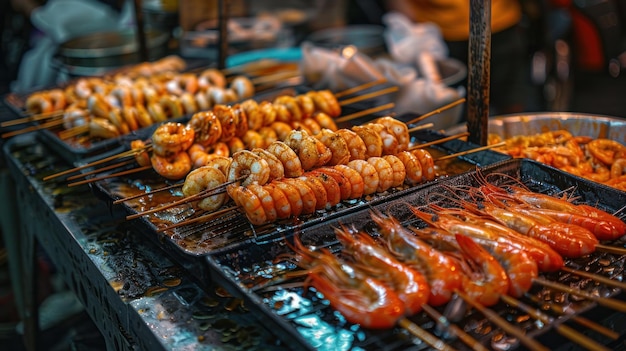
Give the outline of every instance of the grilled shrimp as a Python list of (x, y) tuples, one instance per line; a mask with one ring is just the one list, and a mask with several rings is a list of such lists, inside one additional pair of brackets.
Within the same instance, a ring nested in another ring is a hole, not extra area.
[(153, 150), (156, 155), (167, 157), (171, 155), (175, 155), (187, 150), (194, 142), (195, 136), (195, 130), (180, 123), (172, 122), (168, 122), (159, 126), (152, 135)]
[(271, 153), (277, 157), (279, 161), (283, 164), (285, 177), (297, 177), (301, 176), (304, 172), (301, 162), (296, 153), (288, 146), (284, 142), (278, 141), (274, 141), (267, 147), (267, 151)]
[(259, 148), (255, 148), (251, 150), (251, 151), (259, 156), (267, 162), (269, 166), (270, 170), (269, 181), (276, 179), (280, 179), (284, 177), (285, 173), (283, 164), (275, 155), (264, 149)]
[(387, 190), (391, 187), (394, 182), (393, 170), (391, 166), (384, 158), (380, 157), (371, 157), (367, 159), (368, 163), (374, 166), (378, 175), (379, 180), (378, 185), (376, 192), (383, 192)]
[(430, 287), (430, 295), (428, 301), (429, 305), (439, 306), (448, 302), (454, 294), (455, 290), (460, 289), (462, 282), (460, 267), (456, 260), (434, 248), (419, 238), (407, 229), (394, 217), (385, 216), (380, 213), (372, 211), (371, 217), (378, 226), (379, 230), (388, 250), (400, 260), (415, 267), (426, 276)]
[(386, 126), (382, 124), (376, 123), (368, 123), (364, 126), (371, 129), (379, 135), (380, 135), (382, 143), (382, 155), (394, 155), (398, 153), (399, 149), (398, 147), (399, 143), (394, 134), (390, 132)]
[(314, 136), (323, 143), (330, 151), (332, 155), (331, 159), (326, 163), (329, 165), (347, 164), (350, 159), (350, 151), (347, 142), (339, 134), (334, 132), (329, 129), (323, 128), (325, 129), (321, 129), (319, 133)]
[(335, 228), (335, 234), (344, 247), (342, 251), (345, 255), (352, 257), (357, 268), (363, 270), (367, 275), (381, 280), (388, 283), (398, 294), (400, 298), (404, 303), (407, 315), (412, 315), (420, 311), (425, 303), (427, 303), (430, 292), (430, 288), (425, 277), (417, 270), (399, 261), (381, 246), (368, 234), (364, 232), (360, 232), (351, 233), (345, 228)]
[(302, 214), (311, 214), (315, 212), (317, 199), (315, 194), (311, 188), (302, 180), (297, 178), (283, 178), (280, 182), (286, 183), (290, 185), (299, 192), (300, 197), (302, 201)]
[(219, 141), (227, 142), (231, 139), (236, 136), (238, 120), (237, 115), (231, 106), (220, 104), (214, 105), (213, 111), (220, 123), (222, 129)]
[(362, 140), (365, 144), (366, 148), (365, 158), (374, 157), (378, 157), (382, 156), (383, 150), (383, 144), (381, 136), (373, 129), (365, 125), (361, 126), (353, 126), (352, 129)]
[(357, 199), (362, 197), (364, 192), (364, 188), (365, 186), (363, 178), (360, 173), (346, 165), (337, 165), (332, 168), (337, 170), (343, 174), (347, 179), (351, 187), (350, 192), (350, 199)]
[(407, 125), (401, 121), (389, 116), (384, 116), (373, 121), (377, 123), (381, 124), (387, 127), (390, 132), (395, 136), (398, 143), (398, 152), (404, 151), (408, 150), (410, 142), (410, 137)]
[(406, 168), (402, 162), (397, 156), (393, 155), (386, 155), (381, 157), (390, 164), (392, 171), (392, 180), (391, 187), (396, 187), (400, 186), (404, 183), (406, 176)]
[[(242, 187), (252, 183), (256, 183), (263, 185), (269, 180), (270, 172), (269, 165), (264, 159), (250, 151), (246, 150), (242, 150), (232, 155), (232, 161), (229, 168), (228, 177), (229, 182), (233, 181), (235, 183), (228, 186), (229, 188), (239, 186), (239, 182)], [(237, 179), (242, 177), (246, 178), (242, 181)]]
[(371, 164), (364, 160), (352, 160), (346, 165), (356, 171), (357, 171), (363, 180), (363, 195), (369, 195), (374, 193), (377, 191), (379, 184), (379, 176), (376, 168)]
[(183, 151), (167, 157), (154, 153), (151, 157), (151, 163), (154, 170), (160, 175), (168, 179), (175, 180), (183, 179), (189, 172), (192, 168), (191, 160), (187, 152)]
[[(219, 170), (209, 166), (204, 166), (191, 171), (186, 177), (182, 188), (182, 192), (185, 197), (187, 197), (198, 194), (204, 191), (215, 188), (223, 184), (226, 180), (226, 176)], [(214, 211), (220, 208), (225, 202), (227, 198), (225, 193), (221, 192), (216, 194), (205, 197), (198, 201), (198, 207), (206, 211)]]
[(296, 235), (293, 247), (296, 254), (296, 261), (299, 266), (307, 271), (308, 275), (306, 282), (323, 294), (333, 308), (343, 315), (347, 321), (361, 325), (365, 328), (380, 329), (388, 329), (396, 325), (397, 321), (405, 315), (404, 303), (393, 290), (384, 283), (359, 272), (347, 262), (342, 261), (327, 250), (313, 251), (305, 247)]
[(435, 179), (436, 173), (434, 164), (434, 160), (431, 154), (427, 150), (421, 149), (416, 149), (411, 151), (412, 154), (416, 156), (420, 163), (422, 171), (423, 181), (431, 181)]
[(364, 160), (366, 157), (367, 148), (363, 140), (358, 134), (351, 130), (347, 129), (340, 129), (335, 132), (338, 134), (346, 141), (348, 148), (350, 152), (350, 160)]
[(257, 195), (247, 187), (243, 186), (237, 186), (230, 189), (229, 191), (229, 195), (244, 212), (248, 220), (254, 225), (261, 225), (267, 223), (268, 219), (261, 201)]

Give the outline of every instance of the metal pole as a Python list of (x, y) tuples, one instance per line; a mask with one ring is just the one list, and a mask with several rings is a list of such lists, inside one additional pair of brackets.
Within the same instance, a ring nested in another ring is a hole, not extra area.
[(226, 58), (228, 54), (228, 31), (229, 9), (229, 0), (218, 0), (218, 30), (219, 34), (218, 47), (218, 69), (222, 70), (226, 68)]
[(136, 29), (136, 35), (138, 46), (139, 61), (143, 62), (148, 61), (148, 57), (147, 46), (146, 42), (144, 21), (142, 9), (142, 0), (134, 0), (134, 6)]
[(480, 145), (487, 145), (489, 110), (490, 79), (491, 35), (491, 0), (470, 0), (470, 23), (468, 55), (468, 105), (467, 128), (469, 134), (468, 141)]

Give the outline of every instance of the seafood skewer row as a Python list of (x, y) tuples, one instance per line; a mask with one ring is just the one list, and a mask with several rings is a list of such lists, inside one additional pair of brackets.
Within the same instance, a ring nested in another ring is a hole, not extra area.
[[(218, 87), (207, 87), (208, 91), (200, 90), (194, 94), (187, 92), (178, 95), (165, 91), (158, 91), (148, 86), (140, 88), (121, 85), (114, 88), (107, 94), (97, 92), (89, 94), (85, 99), (79, 99), (65, 108), (63, 116), (65, 129), (82, 129), (86, 132), (90, 130), (92, 137), (111, 138), (170, 119), (176, 118), (202, 110), (207, 110), (219, 103), (229, 103), (251, 97), (254, 93), (254, 88), (246, 77), (237, 77), (232, 83), (243, 87), (236, 92), (229, 88), (231, 93), (226, 95), (221, 91), (225, 89)], [(100, 126), (105, 125), (108, 133), (96, 133), (91, 129), (83, 128), (94, 119)]]
[[(384, 154), (391, 154), (408, 149), (410, 138), (408, 130), (405, 124), (391, 117), (382, 117), (362, 126), (338, 130), (330, 117), (323, 113), (315, 113), (306, 125), (294, 125), (302, 130), (295, 134), (292, 125), (282, 122), (274, 122), (267, 126), (260, 128), (258, 132), (250, 129), (246, 122), (250, 120), (240, 104), (230, 106), (218, 105), (210, 112), (202, 112), (194, 114), (186, 126), (179, 123), (167, 122), (158, 127), (152, 135), (153, 152), (157, 161), (165, 165), (180, 161), (187, 161), (187, 156), (177, 154), (188, 151), (192, 167), (199, 167), (212, 157), (211, 153), (224, 156), (244, 149), (265, 148), (278, 139), (282, 141), (291, 138), (290, 146), (305, 157), (304, 168), (309, 170), (313, 164), (318, 164), (317, 155), (327, 154), (329, 148), (335, 163), (341, 162), (341, 158), (363, 159), (367, 156), (380, 156)], [(156, 172), (169, 179), (182, 179), (191, 169), (189, 163), (185, 162), (179, 167), (166, 169), (155, 167)], [(138, 159), (140, 166), (149, 165), (144, 161), (150, 158), (139, 154)], [(311, 131), (319, 140), (308, 138), (307, 130)], [(146, 143), (136, 142), (132, 147), (141, 147)]]
[[(313, 286), (327, 298), (335, 309), (343, 313), (349, 321), (361, 324), (369, 328), (392, 328), (404, 315), (411, 315), (428, 304), (435, 306), (446, 304), (455, 293), (462, 293), (481, 306), (490, 306), (502, 299), (506, 302), (515, 301), (508, 296), (519, 297), (526, 293), (538, 276), (538, 265), (520, 249), (497, 237), (479, 242), (472, 230), (464, 234), (456, 234), (440, 228), (406, 229), (394, 218), (373, 212), (372, 217), (379, 227), (380, 241), (375, 240), (368, 234), (343, 227), (336, 229), (337, 238), (342, 244), (341, 259), (324, 249), (315, 252), (305, 247), (296, 235), (292, 247), (295, 252), (294, 260), (302, 268), (306, 269), (308, 278), (305, 284)], [(364, 279), (371, 279), (381, 284), (396, 295), (391, 297), (368, 293), (369, 286)], [(342, 274), (334, 274), (337, 267), (350, 267)], [(465, 261), (472, 261), (478, 269), (471, 270)], [(362, 303), (357, 311), (352, 304), (356, 299)], [(351, 291), (351, 294), (335, 294), (339, 291)], [(593, 340), (584, 340), (587, 345), (594, 345)], [(534, 245), (532, 241), (526, 241), (524, 246)], [(482, 231), (491, 232), (491, 228), (483, 227)], [(538, 240), (539, 246), (549, 252)], [(321, 274), (325, 279), (314, 278)], [(382, 312), (388, 313), (383, 319)]]
[[(259, 225), (290, 217), (314, 213), (316, 210), (329, 209), (344, 200), (358, 199), (371, 194), (383, 192), (406, 183), (410, 185), (433, 179), (435, 175), (433, 158), (426, 150), (420, 149), (400, 152), (396, 155), (384, 155), (350, 160), (346, 159), (346, 163), (316, 166), (306, 171), (296, 152), (285, 143), (276, 140), (267, 150), (260, 149), (246, 150), (235, 153), (232, 158), (222, 157), (215, 157), (206, 165), (193, 171), (186, 177), (183, 187), (183, 194), (188, 197), (208, 188), (218, 186), (226, 181), (234, 183), (226, 187), (228, 195), (218, 194), (204, 202), (200, 202), (198, 206), (207, 211), (214, 211), (221, 207), (229, 196), (242, 209), (252, 224)], [(210, 168), (218, 168), (221, 172), (215, 172)], [(243, 176), (247, 176), (244, 181), (237, 182)]]

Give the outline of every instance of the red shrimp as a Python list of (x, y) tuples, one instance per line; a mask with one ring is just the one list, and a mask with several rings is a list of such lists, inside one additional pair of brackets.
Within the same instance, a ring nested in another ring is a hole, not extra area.
[[(427, 223), (432, 226), (446, 230), (454, 234), (462, 234), (474, 238), (484, 239), (502, 243), (525, 251), (527, 255), (534, 259), (538, 266), (543, 271), (556, 271), (563, 266), (563, 257), (547, 243), (536, 238), (520, 234), (520, 233), (499, 222), (493, 222), (487, 218), (472, 218), (469, 213), (465, 213), (462, 219), (449, 214), (451, 210), (432, 205), (430, 206), (440, 213), (436, 215), (424, 212), (415, 207), (410, 207), (412, 212)], [(468, 206), (468, 210), (476, 208)]]
[(447, 255), (429, 245), (407, 229), (394, 217), (386, 216), (377, 212), (372, 212), (371, 217), (377, 225), (389, 251), (401, 261), (406, 263), (416, 268), (425, 275), (430, 286), (430, 292), (428, 303), (433, 306), (439, 306), (448, 302), (454, 294), (454, 291), (461, 288), (462, 280), (462, 276), (458, 262)]
[[(539, 208), (553, 210), (585, 216), (594, 220), (605, 221), (598, 227), (609, 226), (611, 231), (607, 233), (608, 228), (600, 229), (600, 236), (616, 239), (626, 234), (626, 224), (619, 218), (609, 213), (589, 205), (583, 204), (575, 204), (563, 198), (557, 198), (549, 195), (533, 192), (522, 187), (510, 187), (510, 193), (503, 189), (493, 185), (486, 185), (480, 189), (487, 189), (484, 194), (492, 196), (509, 198), (526, 203)], [(598, 223), (593, 224), (593, 228), (590, 228), (592, 222), (586, 222), (586, 228), (591, 229), (595, 228)]]
[(528, 210), (542, 214), (560, 222), (578, 225), (592, 232), (598, 240), (614, 240), (620, 238), (626, 233), (620, 232), (616, 226), (611, 223), (600, 218), (596, 218), (577, 213), (564, 212), (550, 209), (529, 208)]
[(389, 329), (396, 325), (399, 319), (404, 317), (405, 310), (403, 302), (391, 288), (379, 280), (360, 274), (346, 262), (335, 256), (327, 250), (314, 252), (305, 247), (296, 236), (294, 240), (294, 251), (296, 251), (298, 265), (307, 270), (308, 276), (306, 283), (310, 285), (323, 294), (333, 308), (342, 314), (348, 322), (359, 324), (365, 328), (378, 329)]
[(468, 267), (473, 267), (474, 269), (466, 269), (466, 275), (463, 275), (463, 291), (474, 300), (485, 306), (490, 306), (494, 305), (498, 302), (501, 295), (506, 294), (509, 289), (509, 279), (505, 270), (495, 258), (481, 246), (468, 237), (456, 233), (455, 237), (459, 245), (462, 255), (469, 264)]
[(336, 228), (335, 233), (340, 242), (344, 245), (343, 253), (347, 254), (355, 260), (357, 269), (361, 269), (368, 275), (382, 280), (392, 286), (404, 303), (407, 315), (412, 315), (422, 310), (422, 305), (427, 303), (430, 292), (430, 288), (426, 279), (420, 272), (396, 259), (372, 238), (369, 234), (360, 231), (351, 234), (346, 228)]
[[(537, 263), (523, 250), (507, 242), (494, 241), (483, 237), (466, 236), (480, 245), (496, 258), (505, 270), (509, 281), (509, 285), (508, 294), (515, 297), (521, 297), (524, 293), (528, 292), (538, 274), (538, 270)], [(443, 241), (459, 249), (458, 241), (453, 233), (442, 230), (429, 229), (416, 229), (413, 231), (423, 238), (429, 237), (429, 240)]]
[(515, 230), (522, 234), (536, 238), (547, 243), (557, 252), (563, 256), (568, 257), (580, 257), (595, 251), (595, 247), (599, 241), (588, 231), (581, 227), (553, 221), (550, 222), (540, 221), (534, 217), (523, 213), (520, 208), (514, 210), (497, 206), (491, 203), (486, 202), (481, 205), (481, 212), (489, 216), (498, 222)]

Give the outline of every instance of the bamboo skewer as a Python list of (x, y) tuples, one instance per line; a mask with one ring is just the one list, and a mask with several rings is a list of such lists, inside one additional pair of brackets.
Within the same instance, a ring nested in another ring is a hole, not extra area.
[(386, 79), (380, 79), (382, 80), (377, 80), (366, 83), (353, 87), (347, 89), (340, 92), (334, 94), (336, 98), (340, 98), (363, 90), (382, 84), (386, 82)]
[(358, 102), (372, 98), (384, 95), (390, 93), (398, 91), (400, 89), (396, 86), (392, 87), (391, 87), (383, 89), (373, 92), (357, 96), (356, 97), (340, 101), (339, 102), (339, 106), (343, 106)]
[(527, 346), (531, 350), (537, 350), (548, 351), (549, 349), (532, 338), (526, 335), (524, 331), (519, 328), (514, 326), (508, 322), (498, 314), (475, 301), (463, 292), (457, 290), (456, 294), (462, 298), (467, 303), (484, 315), (491, 321), (508, 333), (518, 338), (523, 345)]
[(559, 283), (554, 282), (538, 277), (533, 280), (533, 281), (550, 288), (571, 294), (580, 296), (590, 300), (594, 301), (603, 306), (608, 307), (621, 312), (626, 312), (626, 301), (617, 300), (615, 299), (596, 296), (581, 290), (572, 288)]
[(61, 116), (64, 114), (64, 111), (52, 111), (52, 112), (36, 114), (29, 115), (25, 117), (7, 121), (0, 123), (0, 127), (5, 127), (12, 126), (25, 123), (37, 121), (50, 118)]
[(430, 346), (437, 350), (449, 351), (456, 350), (448, 345), (440, 339), (423, 329), (418, 326), (407, 318), (403, 318), (398, 321), (398, 325), (406, 330), (423, 341)]
[(570, 273), (587, 278), (589, 278), (601, 283), (621, 289), (626, 291), (626, 282), (619, 281), (615, 280), (602, 276), (588, 272), (577, 270), (566, 266), (562, 266), (561, 270)]
[(440, 157), (434, 160), (435, 162), (452, 158), (469, 154), (486, 150), (497, 147), (503, 146), (506, 142), (502, 142), (500, 143), (494, 144), (475, 148), (470, 150), (463, 151), (456, 153)]
[(98, 181), (125, 175), (136, 173), (143, 171), (152, 169), (151, 165), (135, 168), (128, 170), (110, 174), (99, 177), (96, 177), (68, 184), (68, 187), (71, 187), (90, 183)]
[(134, 160), (127, 160), (119, 163), (110, 165), (94, 170), (71, 176), (66, 178), (67, 182), (68, 181), (80, 178), (85, 177), (96, 174), (100, 172), (109, 170), (121, 167), (129, 164), (134, 162)]
[(250, 80), (252, 84), (256, 86), (259, 85), (285, 79), (293, 78), (299, 76), (299, 73), (294, 71), (287, 71), (285, 72), (280, 72), (270, 75), (254, 78)]
[(29, 127), (14, 131), (5, 133), (1, 135), (2, 138), (6, 138), (15, 136), (34, 131), (50, 128), (60, 125), (64, 122), (63, 119), (57, 119), (38, 125)]
[(432, 123), (427, 123), (408, 129), (409, 134), (410, 133), (421, 130), (426, 129), (432, 128), (435, 125)]
[(352, 120), (361, 117), (371, 114), (389, 109), (393, 109), (396, 104), (392, 102), (380, 106), (374, 107), (359, 111), (343, 116), (336, 118), (335, 121), (336, 123), (340, 123)]
[[(560, 306), (553, 303), (548, 303), (548, 307), (555, 312), (563, 315), (567, 314), (568, 318), (577, 323), (587, 328), (612, 339), (616, 341), (619, 337), (619, 333), (616, 332), (597, 323), (579, 315), (575, 315), (565, 312), (564, 308)], [(543, 305), (537, 296), (531, 295), (526, 292), (525, 296), (535, 303), (539, 305)]]
[(474, 350), (477, 351), (487, 351), (488, 349), (461, 328), (450, 322), (446, 317), (442, 315), (434, 308), (426, 304), (422, 305), (423, 311), (431, 318), (435, 320), (438, 323), (442, 325), (449, 331)]
[(431, 111), (420, 116), (414, 119), (407, 122), (406, 123), (407, 125), (416, 123), (434, 115), (438, 114), (442, 112), (458, 105), (465, 102), (466, 100), (464, 97), (453, 102), (443, 106), (441, 108)]
[(183, 204), (216, 194), (225, 191), (225, 186), (232, 184), (246, 178), (245, 176), (234, 180), (223, 183), (215, 187), (208, 189), (202, 191), (194, 195), (186, 197), (176, 201), (142, 212), (135, 213), (126, 217), (127, 220), (131, 220), (139, 217), (157, 212)]
[(626, 255), (626, 248), (617, 247), (600, 244), (596, 244), (596, 250), (619, 255)]
[(90, 129), (89, 125), (81, 125), (79, 126), (73, 127), (69, 129), (64, 130), (59, 133), (59, 138), (63, 140), (66, 140), (72, 137), (86, 133), (90, 131)]
[(465, 132), (446, 137), (436, 140), (416, 145), (408, 149), (411, 150), (425, 148), (430, 146), (435, 145), (449, 141), (458, 139), (469, 135), (469, 132)]
[(226, 208), (213, 212), (209, 213), (199, 217), (189, 219), (166, 227), (160, 228), (155, 231), (162, 232), (180, 227), (207, 220), (221, 215), (237, 209), (237, 206), (234, 206)]
[(45, 181), (61, 176), (76, 172), (81, 170), (117, 159), (130, 156), (133, 156), (146, 149), (131, 149), (96, 161), (77, 167), (60, 172), (44, 177), (43, 180)]
[[(604, 346), (564, 324), (557, 324), (553, 326), (558, 333), (581, 346), (585, 347), (586, 349), (594, 351), (598, 350), (605, 351), (609, 351), (610, 349)], [(531, 317), (540, 321), (547, 325), (552, 324), (553, 320), (537, 309), (534, 309), (518, 300), (506, 295), (501, 295), (501, 299), (508, 304), (517, 308), (529, 314)]]
[(173, 189), (175, 188), (182, 187), (183, 183), (178, 183), (167, 186), (164, 186), (164, 187), (147, 192), (123, 198), (113, 201), (113, 204), (117, 204), (131, 200), (145, 196), (151, 195), (160, 192)]

